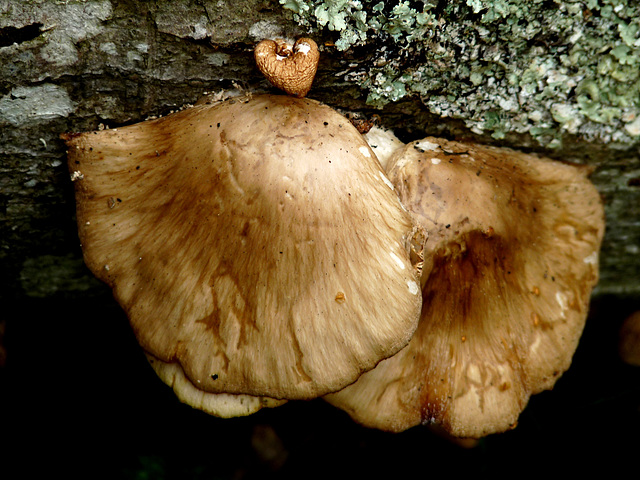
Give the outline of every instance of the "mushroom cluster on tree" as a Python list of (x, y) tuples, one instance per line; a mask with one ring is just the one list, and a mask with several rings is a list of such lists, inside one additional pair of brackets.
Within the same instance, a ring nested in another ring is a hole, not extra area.
[(397, 143), (382, 165), (368, 142), (346, 118), (321, 103), (306, 98), (318, 63), (317, 45), (304, 38), (291, 47), (281, 40), (261, 42), (255, 52), (257, 65), (274, 85), (292, 95), (247, 95), (212, 104), (203, 104), (162, 118), (116, 129), (65, 135), (76, 194), (78, 227), (85, 261), (94, 274), (112, 288), (153, 368), (184, 402), (220, 417), (245, 415), (292, 400), (323, 397), (365, 425), (395, 431), (435, 420), (456, 436), (476, 437), (505, 430), (514, 424), (531, 394), (550, 388), (569, 365), (584, 324), (590, 293), (598, 277), (598, 253), (604, 226), (601, 203), (583, 168), (507, 150), (429, 138), (406, 145)]

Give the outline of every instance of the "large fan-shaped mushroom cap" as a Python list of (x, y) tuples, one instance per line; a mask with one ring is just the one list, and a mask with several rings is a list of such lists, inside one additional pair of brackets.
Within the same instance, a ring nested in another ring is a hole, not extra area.
[(590, 295), (598, 276), (598, 254), (604, 230), (604, 216), (599, 194), (587, 178), (587, 169), (509, 150), (430, 138), (409, 144), (391, 159), (389, 175), (405, 205), (427, 232), (422, 283), (424, 301), (420, 324), (410, 344), (394, 357), (387, 359), (346, 389), (326, 397), (329, 402), (346, 410), (362, 424), (396, 432), (424, 422), (437, 422), (455, 436), (478, 437), (505, 430), (514, 424), (532, 394), (551, 388), (559, 376), (568, 368), (584, 326)]
[[(181, 399), (216, 414), (231, 415), (250, 400), (246, 414), (275, 399), (308, 399), (340, 389), (407, 344), (417, 325), (421, 304), (418, 275), (408, 256), (414, 226), (368, 145), (346, 119), (328, 107), (311, 100), (267, 95), (195, 107), (163, 118), (121, 128), (68, 136), (69, 164), (75, 181), (79, 230), (86, 263), (95, 275), (112, 287), (117, 300), (126, 311), (138, 339), (162, 379), (174, 387)], [(199, 394), (229, 393), (218, 403)]]

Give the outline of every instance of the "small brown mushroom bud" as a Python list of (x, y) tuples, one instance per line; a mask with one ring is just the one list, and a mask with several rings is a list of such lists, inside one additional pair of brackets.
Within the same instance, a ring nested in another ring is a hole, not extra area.
[(311, 38), (301, 38), (296, 41), (293, 47), (282, 39), (261, 41), (255, 48), (254, 55), (258, 68), (273, 85), (283, 90), (288, 94), (299, 97), (304, 97), (310, 90), (317, 68), (319, 57), (317, 45)]

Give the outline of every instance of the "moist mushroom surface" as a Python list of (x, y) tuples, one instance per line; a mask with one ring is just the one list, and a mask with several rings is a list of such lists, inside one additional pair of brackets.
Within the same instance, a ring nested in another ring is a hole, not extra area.
[(69, 167), (75, 180), (79, 232), (86, 263), (96, 276), (112, 287), (115, 297), (127, 313), (138, 340), (163, 380), (173, 386), (183, 400), (215, 413), (207, 394), (226, 394), (220, 404), (237, 403), (221, 412), (243, 411), (238, 403), (251, 402), (246, 414), (276, 399), (307, 399), (338, 390), (406, 345), (417, 325), (421, 304), (418, 275), (408, 256), (414, 227), (370, 148), (348, 121), (330, 108), (312, 100), (265, 95), (194, 107), (170, 116), (117, 129), (68, 135)]
[(569, 365), (584, 326), (591, 291), (598, 279), (598, 255), (604, 228), (604, 214), (598, 192), (587, 178), (588, 169), (504, 149), (429, 138), (407, 145), (391, 157), (389, 175), (403, 203), (427, 233), (422, 276), (423, 308), (419, 327), (408, 347), (361, 377), (355, 384), (325, 398), (365, 425), (398, 432), (420, 423), (437, 422), (456, 437), (478, 437), (512, 428), (531, 395), (552, 387)]

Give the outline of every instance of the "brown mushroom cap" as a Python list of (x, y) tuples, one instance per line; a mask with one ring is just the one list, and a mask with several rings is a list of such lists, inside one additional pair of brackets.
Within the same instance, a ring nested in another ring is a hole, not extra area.
[[(121, 128), (68, 136), (69, 166), (75, 181), (79, 232), (86, 263), (95, 275), (113, 288), (115, 297), (127, 313), (136, 336), (163, 380), (173, 386), (184, 400), (197, 397), (191, 386), (202, 392), (264, 397), (253, 401), (261, 405), (276, 399), (309, 399), (342, 388), (407, 344), (417, 325), (421, 303), (417, 274), (408, 256), (414, 227), (369, 146), (347, 120), (330, 108), (312, 100), (266, 95), (195, 107), (163, 118)], [(210, 405), (209, 399), (194, 402)]]
[(584, 325), (591, 291), (598, 279), (598, 254), (604, 229), (603, 210), (598, 193), (587, 178), (587, 169), (505, 149), (428, 138), (408, 145), (391, 159), (389, 175), (406, 207), (428, 233), (422, 277), (423, 303), (420, 325), (409, 345), (392, 358), (385, 360), (346, 389), (326, 397), (329, 402), (342, 408), (364, 425), (397, 432), (421, 423), (437, 422), (455, 436), (476, 438), (513, 427), (531, 395), (550, 388), (569, 366)]

